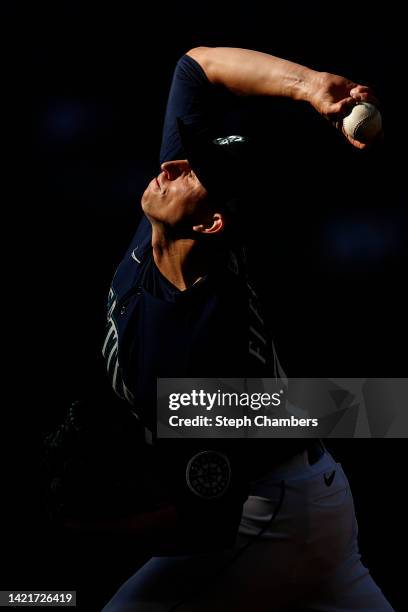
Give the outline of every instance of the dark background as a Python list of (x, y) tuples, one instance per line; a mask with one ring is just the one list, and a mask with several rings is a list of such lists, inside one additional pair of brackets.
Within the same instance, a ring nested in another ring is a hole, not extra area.
[[(12, 402), (18, 417), (24, 425), (15, 444), (20, 466), (17, 524), (11, 539), (25, 544), (9, 567), (12, 588), (48, 588), (47, 573), (53, 564), (52, 582), (62, 588), (76, 588), (74, 562), (51, 537), (37, 504), (37, 449), (42, 435), (60, 423), (71, 400), (88, 392), (102, 340), (105, 301), (111, 277), (138, 223), (140, 196), (148, 180), (157, 172), (162, 120), (175, 61), (190, 48), (199, 45), (238, 46), (260, 50), (371, 85), (382, 104), (385, 138), (383, 145), (364, 153), (354, 150), (333, 128), (306, 105), (276, 100), (247, 101), (254, 117), (251, 129), (264, 137), (268, 184), (261, 207), (257, 208), (252, 236), (255, 274), (271, 314), (275, 341), (284, 368), (290, 376), (404, 376), (406, 369), (405, 297), (407, 216), (402, 197), (405, 180), (401, 149), (403, 139), (393, 107), (400, 87), (400, 18), (390, 4), (380, 10), (366, 4), (239, 2), (173, 3), (110, 3), (105, 6), (75, 1), (33, 6), (20, 18), (28, 28), (26, 63), (31, 66), (33, 104), (34, 182), (28, 198), (18, 204), (18, 243), (23, 246), (13, 258), (23, 293), (13, 345), (18, 382), (18, 399)], [(405, 440), (332, 440), (328, 445), (347, 470), (355, 498), (363, 558), (395, 609), (405, 609), (403, 561), (396, 562), (397, 552), (405, 556), (403, 496)], [(39, 564), (38, 546), (47, 560)]]

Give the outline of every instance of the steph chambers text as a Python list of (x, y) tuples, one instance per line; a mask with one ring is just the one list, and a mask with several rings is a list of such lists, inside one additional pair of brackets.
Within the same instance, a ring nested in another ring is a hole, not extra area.
[(211, 417), (199, 415), (191, 418), (181, 417), (172, 414), (169, 418), (169, 425), (172, 427), (219, 427), (239, 429), (241, 428), (276, 427), (318, 427), (318, 418), (299, 418), (292, 416), (288, 418), (272, 418), (265, 415), (258, 415), (254, 417), (245, 416), (237, 418), (222, 416)]

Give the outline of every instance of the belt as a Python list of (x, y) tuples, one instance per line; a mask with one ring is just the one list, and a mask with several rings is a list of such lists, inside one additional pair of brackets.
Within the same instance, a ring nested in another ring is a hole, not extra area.
[(310, 465), (314, 464), (322, 457), (326, 450), (321, 440), (313, 440), (307, 448), (308, 461)]

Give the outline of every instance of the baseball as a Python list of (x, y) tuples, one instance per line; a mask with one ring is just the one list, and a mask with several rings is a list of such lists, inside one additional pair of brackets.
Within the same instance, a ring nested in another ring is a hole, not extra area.
[(343, 120), (343, 127), (346, 134), (357, 141), (367, 144), (373, 140), (381, 130), (382, 126), (382, 119), (379, 110), (372, 104), (366, 102), (362, 102), (355, 105), (347, 116)]

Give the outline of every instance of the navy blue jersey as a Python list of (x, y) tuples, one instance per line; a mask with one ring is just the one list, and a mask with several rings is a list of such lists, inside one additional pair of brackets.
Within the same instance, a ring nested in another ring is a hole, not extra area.
[[(237, 248), (225, 253), (203, 279), (185, 291), (180, 291), (165, 279), (155, 265), (152, 253), (150, 223), (144, 216), (113, 279), (108, 301), (107, 330), (103, 351), (110, 379), (116, 393), (131, 404), (135, 413), (149, 426), (153, 424), (156, 401), (156, 377), (222, 377), (271, 376), (274, 372), (271, 344), (268, 339), (257, 296), (247, 279), (245, 249)], [(214, 88), (197, 62), (185, 55), (177, 64), (170, 91), (165, 119), (160, 157), (162, 161), (185, 158), (178, 135), (176, 117), (180, 117), (187, 122), (204, 125), (216, 104), (210, 97), (220, 95), (218, 88)]]
[(229, 252), (217, 268), (209, 272), (201, 281), (184, 291), (180, 291), (160, 275), (153, 261), (150, 223), (144, 218), (128, 250), (115, 275), (110, 289), (107, 318), (107, 331), (103, 351), (112, 385), (117, 394), (131, 403), (136, 413), (147, 423), (151, 421), (151, 411), (155, 407), (156, 377), (236, 377), (272, 375), (270, 344), (268, 340), (256, 293), (248, 282), (245, 272), (245, 262), (239, 259), (237, 253)]

